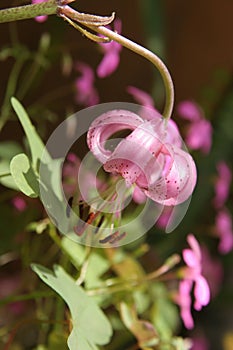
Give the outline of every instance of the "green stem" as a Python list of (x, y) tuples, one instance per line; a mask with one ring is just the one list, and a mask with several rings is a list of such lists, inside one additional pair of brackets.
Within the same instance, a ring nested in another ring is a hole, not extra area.
[(57, 12), (57, 1), (55, 0), (49, 0), (49, 1), (36, 4), (33, 4), (21, 6), (0, 10), (0, 23), (2, 23), (20, 20), (32, 18), (42, 15), (49, 15), (56, 14)]
[(166, 96), (166, 100), (163, 115), (165, 119), (169, 119), (172, 113), (174, 102), (174, 89), (172, 80), (169, 72), (167, 68), (160, 58), (153, 53), (149, 50), (138, 44), (116, 33), (109, 29), (102, 26), (98, 27), (93, 27), (89, 27), (96, 32), (117, 42), (123, 46), (149, 60), (157, 68), (161, 75), (165, 86)]
[[(160, 58), (149, 50), (144, 47), (117, 33), (103, 26), (98, 23), (92, 23), (87, 21), (85, 22), (80, 22), (79, 17), (79, 13), (72, 8), (68, 6), (60, 6), (59, 9), (58, 14), (65, 19), (77, 29), (77, 26), (72, 20), (82, 24), (86, 27), (97, 33), (102, 35), (104, 37), (119, 43), (121, 45), (150, 61), (157, 68), (161, 75), (165, 86), (166, 96), (166, 100), (163, 115), (165, 119), (169, 119), (172, 113), (174, 102), (174, 89), (173, 82), (171, 78), (170, 74), (166, 66)], [(78, 28), (80, 30), (79, 25)]]
[(155, 280), (159, 278), (165, 274), (180, 262), (180, 258), (178, 254), (175, 254), (166, 260), (163, 266), (151, 273), (142, 277), (143, 278), (135, 278), (121, 281), (118, 283), (113, 284), (109, 285), (105, 285), (101, 287), (93, 289), (87, 290), (87, 294), (90, 296), (93, 296), (105, 294), (111, 294), (128, 290), (132, 290), (134, 288), (141, 288), (142, 284), (144, 284)]
[(10, 98), (15, 95), (16, 88), (19, 76), (23, 65), (26, 59), (26, 57), (22, 57), (16, 61), (11, 71), (8, 81), (6, 89), (5, 95), (0, 114), (0, 132), (2, 129), (9, 117), (11, 108), (10, 103)]

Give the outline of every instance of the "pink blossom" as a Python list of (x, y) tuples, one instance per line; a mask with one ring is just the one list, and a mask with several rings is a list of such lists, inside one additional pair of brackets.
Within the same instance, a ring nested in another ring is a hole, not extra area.
[(200, 107), (196, 103), (187, 100), (182, 102), (178, 105), (177, 110), (178, 114), (184, 119), (188, 120), (190, 123), (185, 140), (189, 148), (195, 150), (201, 150), (204, 154), (208, 154), (210, 151), (212, 143), (212, 127), (209, 121), (205, 119), (204, 114)]
[(212, 127), (209, 121), (202, 119), (203, 120), (196, 121), (192, 123), (191, 124), (188, 130), (185, 141), (186, 141), (188, 147), (194, 150), (201, 150), (204, 154), (208, 154), (210, 151), (212, 143)]
[(192, 299), (191, 299), (192, 281), (190, 280), (182, 280), (179, 284), (179, 292), (176, 298), (177, 303), (180, 307), (180, 314), (184, 324), (187, 329), (191, 329), (194, 327), (194, 323), (193, 318), (191, 312)]
[(128, 86), (127, 88), (127, 92), (133, 96), (136, 101), (140, 104), (145, 107), (152, 108), (154, 109), (154, 101), (152, 97), (147, 93), (144, 91), (133, 86)]
[[(188, 153), (181, 149), (181, 139), (177, 128), (172, 121), (166, 121), (160, 116), (149, 121), (132, 112), (125, 110), (113, 110), (105, 113), (94, 120), (89, 129), (87, 137), (87, 142), (90, 149), (98, 160), (104, 164), (104, 169), (108, 172), (115, 174), (120, 174), (125, 180), (128, 186), (135, 184), (143, 191), (146, 196), (159, 203), (166, 205), (175, 205), (184, 202), (192, 193), (196, 183), (196, 168), (192, 158)], [(105, 147), (105, 143), (111, 135), (120, 130), (133, 130), (130, 134), (118, 144), (113, 152)]]
[(233, 248), (233, 233), (232, 222), (232, 218), (228, 210), (224, 208), (218, 212), (216, 216), (215, 222), (216, 228), (216, 233), (219, 238), (219, 244), (218, 248), (220, 253), (225, 254), (229, 253)]
[[(153, 98), (146, 92), (133, 86), (128, 86), (127, 88), (127, 92), (133, 96), (137, 103), (139, 103), (142, 107), (139, 112), (140, 116), (144, 119), (149, 120), (151, 120), (162, 117), (158, 111), (155, 107)], [(170, 119), (169, 128), (173, 122), (174, 126), (176, 124), (171, 120)], [(179, 135), (179, 139), (180, 141), (180, 136), (178, 131), (177, 133)]]
[[(119, 64), (120, 60), (120, 51), (122, 50), (122, 46), (116, 42), (112, 41), (108, 43), (102, 43), (98, 44), (101, 46), (104, 56), (102, 60), (97, 68), (97, 73), (98, 77), (103, 78), (104, 78), (112, 74), (117, 68)], [(121, 21), (117, 18), (114, 23), (114, 28), (116, 32), (120, 33), (121, 31)]]
[[(43, 16), (39, 16), (35, 17), (35, 20), (40, 23), (42, 23), (46, 21), (48, 17), (47, 15), (41, 15)], [(32, 4), (36, 4), (44, 2), (46, 2), (46, 0), (32, 0)]]
[(99, 98), (98, 93), (95, 87), (94, 86), (94, 73), (91, 67), (85, 63), (78, 62), (76, 65), (75, 69), (81, 73), (81, 74), (82, 75), (75, 79), (76, 96), (75, 98), (77, 103), (88, 107), (89, 106), (95, 105), (99, 103)]
[(20, 196), (16, 196), (12, 199), (12, 203), (15, 208), (18, 212), (24, 212), (26, 209), (27, 205), (25, 200)]
[(204, 118), (203, 113), (204, 112), (200, 109), (199, 105), (194, 102), (187, 100), (180, 102), (177, 107), (177, 111), (180, 116), (184, 119), (188, 120), (191, 122), (198, 121)]
[(182, 255), (187, 267), (183, 270), (184, 278), (180, 283), (179, 294), (177, 298), (177, 302), (180, 306), (181, 312), (181, 316), (185, 326), (189, 329), (193, 328), (193, 322), (191, 322), (192, 318), (190, 316), (191, 312), (190, 310), (191, 306), (191, 302), (188, 295), (190, 295), (193, 285), (194, 287), (194, 309), (199, 311), (210, 302), (210, 291), (209, 286), (205, 278), (202, 274), (202, 258), (200, 246), (194, 236), (191, 234), (187, 236), (187, 240), (190, 246), (190, 249), (184, 249)]
[(231, 183), (232, 179), (232, 174), (230, 169), (227, 164), (223, 161), (220, 161), (217, 165), (218, 177), (215, 184), (215, 197), (213, 201), (214, 207), (217, 209), (223, 207), (228, 197)]
[(201, 275), (202, 269), (202, 261), (201, 250), (198, 242), (192, 234), (191, 234), (186, 237), (191, 249), (183, 249), (183, 258), (188, 268), (186, 271), (185, 278), (187, 279), (191, 279), (195, 282), (194, 291), (195, 301), (194, 308), (197, 310), (201, 310), (202, 306), (206, 306), (210, 300), (210, 292), (208, 284), (205, 278)]
[(216, 296), (218, 293), (221, 287), (223, 279), (223, 267), (220, 260), (219, 260), (215, 257), (211, 257), (209, 250), (204, 246), (201, 247), (202, 261), (202, 273), (203, 275), (206, 279), (209, 285), (211, 293), (212, 298)]

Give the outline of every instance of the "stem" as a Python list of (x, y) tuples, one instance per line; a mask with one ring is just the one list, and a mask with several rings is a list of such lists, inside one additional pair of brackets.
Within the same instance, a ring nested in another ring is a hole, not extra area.
[[(172, 113), (174, 102), (174, 88), (172, 79), (170, 74), (166, 66), (161, 59), (149, 50), (140, 45), (121, 35), (107, 28), (102, 25), (94, 25), (87, 23), (83, 23), (86, 27), (97, 33), (102, 35), (120, 44), (130, 50), (136, 53), (150, 61), (157, 68), (161, 75), (165, 86), (166, 96), (166, 100), (163, 115), (165, 119), (169, 119)], [(68, 6), (61, 6), (59, 9), (59, 15), (63, 16), (69, 19), (79, 22), (76, 11)]]
[(167, 68), (160, 58), (153, 53), (149, 50), (138, 44), (114, 32), (109, 29), (102, 26), (98, 27), (90, 27), (89, 28), (104, 36), (109, 38), (117, 42), (123, 46), (149, 60), (157, 68), (161, 75), (165, 86), (166, 96), (166, 100), (163, 115), (165, 119), (169, 119), (172, 113), (174, 102), (174, 89), (172, 80), (169, 72)]
[(165, 274), (180, 262), (180, 258), (178, 254), (175, 254), (166, 260), (163, 266), (151, 273), (139, 279), (135, 278), (121, 281), (120, 283), (116, 283), (109, 286), (105, 285), (101, 287), (92, 289), (86, 291), (89, 296), (93, 296), (105, 294), (111, 294), (128, 290), (132, 290), (134, 288), (141, 287), (141, 285), (146, 283), (157, 279), (161, 276)]
[(42, 15), (49, 15), (56, 14), (57, 10), (57, 1), (55, 0), (49, 0), (49, 1), (36, 4), (33, 4), (21, 6), (0, 10), (0, 23), (2, 23), (20, 20), (32, 18)]

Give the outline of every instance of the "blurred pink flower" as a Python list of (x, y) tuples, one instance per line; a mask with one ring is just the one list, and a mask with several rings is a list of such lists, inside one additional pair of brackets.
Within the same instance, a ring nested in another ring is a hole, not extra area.
[(133, 86), (128, 86), (127, 88), (127, 92), (134, 97), (135, 100), (140, 104), (145, 107), (152, 108), (154, 108), (154, 101), (152, 97), (147, 93), (144, 91)]
[(94, 72), (93, 70), (88, 64), (84, 63), (78, 62), (75, 67), (77, 71), (78, 71), (82, 74), (75, 80), (76, 95), (75, 99), (77, 103), (83, 105), (87, 107), (98, 104), (99, 102), (99, 98), (98, 93), (95, 87), (94, 86), (94, 79), (95, 81)]
[(208, 154), (210, 151), (212, 143), (212, 127), (210, 122), (204, 118), (203, 112), (199, 106), (195, 103), (191, 101), (182, 101), (177, 107), (177, 111), (180, 116), (184, 119), (188, 120), (190, 123), (185, 140), (189, 148), (202, 151), (204, 154)]
[(191, 313), (192, 299), (191, 300), (192, 281), (190, 280), (181, 280), (179, 284), (179, 290), (178, 294), (176, 298), (176, 302), (180, 307), (180, 314), (184, 324), (187, 329), (191, 329), (194, 327), (194, 323), (193, 318)]
[[(120, 60), (120, 51), (122, 50), (122, 46), (116, 42), (112, 41), (108, 43), (102, 43), (98, 44), (101, 46), (104, 56), (97, 68), (97, 73), (98, 77), (103, 78), (104, 78), (112, 74), (117, 68), (119, 64)], [(117, 33), (121, 33), (121, 20), (117, 18), (114, 22), (114, 29)]]
[(200, 337), (194, 337), (192, 340), (193, 345), (192, 346), (191, 350), (208, 350), (209, 348), (209, 343), (207, 339), (203, 336), (202, 337), (198, 336)]
[(187, 100), (180, 102), (177, 107), (177, 111), (180, 116), (184, 119), (188, 120), (191, 122), (197, 121), (204, 118), (203, 113), (203, 112), (198, 105), (194, 102)]
[(216, 233), (220, 241), (219, 242), (218, 248), (220, 253), (225, 254), (229, 253), (233, 248), (233, 234), (232, 219), (231, 215), (227, 209), (224, 208), (218, 212), (216, 216), (215, 223), (216, 229)]
[[(129, 186), (135, 184), (143, 191), (146, 196), (159, 203), (166, 205), (175, 205), (184, 202), (192, 193), (196, 183), (196, 167), (191, 156), (180, 148), (181, 144), (179, 132), (174, 122), (170, 120), (166, 123), (161, 116), (148, 121), (136, 114), (127, 110), (113, 110), (105, 113), (94, 120), (89, 129), (87, 137), (87, 142), (90, 149), (98, 160), (104, 164), (104, 169), (108, 172), (121, 175)], [(132, 130), (132, 132), (118, 144), (113, 152), (104, 147), (105, 143), (110, 136), (121, 130)]]
[(208, 284), (206, 280), (202, 275), (202, 257), (200, 247), (198, 242), (194, 236), (191, 234), (186, 237), (191, 249), (184, 249), (182, 254), (185, 262), (187, 266), (187, 269), (185, 274), (185, 278), (193, 280), (195, 282), (194, 291), (195, 301), (194, 308), (197, 310), (201, 310), (202, 306), (206, 306), (210, 300), (210, 292)]
[(203, 275), (206, 279), (209, 285), (211, 293), (211, 298), (215, 297), (218, 293), (220, 289), (222, 284), (224, 271), (223, 272), (223, 267), (220, 260), (219, 260), (215, 257), (211, 256), (209, 250), (204, 246), (201, 247), (202, 261), (202, 273)]
[(215, 197), (213, 201), (214, 207), (217, 209), (223, 207), (228, 197), (231, 183), (232, 179), (232, 175), (231, 171), (229, 167), (224, 161), (220, 161), (217, 165), (218, 176), (215, 185)]
[(190, 295), (193, 285), (194, 287), (194, 309), (199, 311), (210, 302), (210, 291), (209, 286), (206, 279), (202, 274), (202, 259), (201, 250), (198, 242), (192, 234), (188, 234), (187, 240), (189, 244), (191, 249), (184, 249), (182, 255), (183, 253), (183, 258), (187, 266), (183, 269), (183, 273), (184, 279), (180, 283), (179, 289), (179, 293), (176, 301), (180, 307), (181, 311), (181, 317), (184, 323), (185, 327), (189, 329), (193, 328), (194, 324), (192, 320), (190, 308), (191, 308), (191, 299)]
[[(46, 21), (48, 17), (47, 15), (41, 15), (43, 16), (39, 16), (35, 17), (35, 20), (40, 23), (42, 23)], [(32, 4), (36, 4), (48, 1), (46, 0), (32, 0)]]
[(26, 210), (27, 206), (27, 204), (25, 200), (20, 196), (16, 196), (12, 199), (12, 203), (15, 208), (18, 212), (24, 212)]
[(199, 150), (203, 152), (204, 154), (208, 154), (210, 151), (212, 143), (212, 127), (209, 121), (208, 121), (204, 119), (202, 120), (196, 121), (191, 124), (188, 130), (185, 141), (186, 141), (188, 147), (194, 150)]

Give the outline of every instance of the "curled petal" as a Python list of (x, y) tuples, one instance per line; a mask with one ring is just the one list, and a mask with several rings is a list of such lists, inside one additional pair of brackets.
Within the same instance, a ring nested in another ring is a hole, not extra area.
[(87, 136), (87, 142), (88, 146), (93, 153), (96, 157), (101, 163), (105, 163), (111, 156), (112, 152), (104, 147), (107, 140), (113, 134), (118, 131), (125, 130), (133, 130), (139, 126), (143, 121), (138, 115), (132, 112), (124, 110), (113, 110), (105, 113), (100, 116), (94, 120), (89, 129)]
[(140, 189), (142, 185), (148, 187), (148, 183), (150, 180), (150, 176), (158, 178), (161, 174), (161, 168), (155, 160), (153, 164), (154, 165), (153, 170), (149, 172), (147, 166), (150, 162), (152, 158), (151, 153), (145, 150), (145, 148), (134, 142), (127, 140), (123, 140), (117, 147), (108, 161), (105, 163), (104, 168), (106, 171), (121, 175), (125, 179), (127, 184), (130, 185), (140, 182)]
[(188, 199), (190, 195), (191, 195), (196, 184), (196, 169), (195, 164), (191, 156), (186, 152), (178, 148), (166, 145), (166, 149), (170, 154), (170, 158), (173, 160), (167, 168), (162, 178), (151, 185), (146, 193), (150, 198), (159, 203), (166, 205), (176, 205), (181, 203)]

